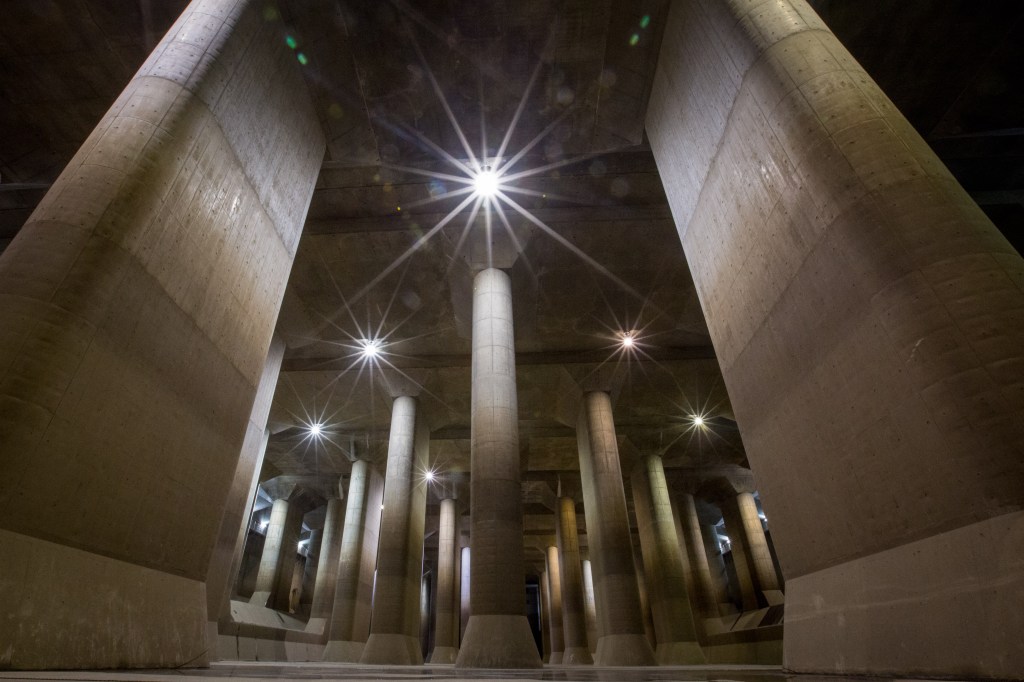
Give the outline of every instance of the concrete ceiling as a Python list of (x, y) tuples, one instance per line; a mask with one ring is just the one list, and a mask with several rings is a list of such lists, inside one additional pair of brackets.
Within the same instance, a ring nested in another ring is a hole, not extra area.
[[(272, 438), (262, 479), (343, 476), (354, 454), (384, 459), (392, 393), (411, 381), (416, 385), (432, 434), (433, 465), (453, 473), (469, 471), (469, 331), (472, 272), (487, 256), (465, 233), (487, 229), (465, 209), (418, 248), (414, 248), (464, 197), (446, 197), (459, 183), (410, 171), (459, 173), (445, 156), (464, 161), (470, 154), (452, 121), (457, 122), (473, 155), (494, 156), (514, 119), (506, 156), (527, 149), (515, 168), (542, 170), (518, 183), (527, 192), (514, 197), (543, 227), (511, 210), (507, 216), (514, 239), (495, 221), (492, 258), (511, 272), (515, 304), (518, 389), (528, 535), (543, 539), (553, 534), (552, 492), (579, 490), (574, 425), (578, 386), (612, 386), (626, 473), (639, 452), (661, 452), (678, 487), (728, 473), (747, 463), (697, 299), (642, 126), (668, 0), (622, 3), (609, 0), (471, 0), (366, 2), (310, 1), (267, 3), (263, 18), (280, 26), (280, 39), (293, 46), (329, 143), (283, 306), (278, 330), (289, 345), (271, 415)], [(1020, 250), (1024, 233), (1024, 98), (1019, 67), (1024, 61), (1024, 9), (1016, 1), (967, 2), (812, 0), (813, 4)], [(185, 2), (181, 0), (8, 0), (0, 4), (0, 99), (0, 248), (5, 246)], [(385, 362), (373, 367), (359, 360), (359, 341), (382, 336)], [(329, 439), (311, 443), (301, 424), (314, 419), (329, 424)], [(642, 339), (638, 353), (619, 353), (618, 335), (635, 329)], [(689, 429), (687, 415), (698, 411), (716, 415), (708, 431)], [(539, 549), (528, 558), (542, 566)]]

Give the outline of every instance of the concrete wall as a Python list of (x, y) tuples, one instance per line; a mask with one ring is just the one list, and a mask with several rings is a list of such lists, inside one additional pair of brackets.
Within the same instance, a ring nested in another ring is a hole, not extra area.
[(651, 142), (778, 547), (787, 589), (785, 665), (799, 671), (1024, 677), (1024, 648), (1013, 638), (1024, 629), (1024, 610), (1008, 608), (1024, 597), (1024, 469), (1021, 465), (1024, 436), (1024, 264), (881, 91), (802, 0), (680, 0), (672, 4), (647, 120)]
[(0, 539), (0, 601), (7, 605), (0, 619), (0, 667), (57, 668), (184, 665), (204, 661), (205, 581), (213, 547), (242, 445), (284, 289), (324, 149), (323, 139), (293, 58), (271, 25), (263, 23), (256, 3), (196, 0), (175, 24), (99, 124), (0, 259)]

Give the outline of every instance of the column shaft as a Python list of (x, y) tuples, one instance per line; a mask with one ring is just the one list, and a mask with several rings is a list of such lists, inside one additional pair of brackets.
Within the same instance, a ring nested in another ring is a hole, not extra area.
[(550, 597), (548, 571), (541, 571), (539, 578), (540, 605), (541, 637), (542, 659), (545, 664), (551, 663), (552, 650), (551, 633)]
[(679, 496), (679, 515), (683, 538), (696, 590), (699, 616), (703, 618), (713, 618), (719, 615), (718, 610), (716, 592), (702, 536), (694, 499), (691, 494), (686, 493)]
[(599, 635), (596, 663), (603, 666), (655, 665), (654, 653), (646, 638), (631, 539), (617, 443), (609, 394), (602, 392), (587, 392), (585, 396), (577, 430), (585, 508), (599, 624)]
[(352, 463), (339, 559), (338, 575), (331, 618), (329, 639), (324, 654), (324, 661), (357, 662), (361, 656), (369, 631), (369, 623), (380, 526), (383, 485), (379, 475), (373, 471), (365, 460), (357, 460)]
[(588, 649), (593, 657), (596, 652), (598, 637), (598, 622), (592, 570), (592, 565), (590, 560), (583, 560), (582, 568), (585, 602), (586, 624), (588, 643)]
[(632, 474), (634, 505), (638, 524), (650, 604), (657, 642), (656, 656), (659, 664), (683, 665), (705, 663), (705, 658), (698, 644), (686, 583), (686, 571), (662, 461), (659, 456), (649, 455), (641, 458)]
[(568, 497), (563, 497), (558, 500), (558, 517), (556, 527), (556, 540), (558, 545), (562, 582), (562, 613), (564, 646), (562, 663), (568, 665), (593, 664), (588, 644), (584, 590), (575, 505), (575, 499)]
[(561, 573), (558, 548), (550, 545), (545, 552), (545, 560), (547, 580), (549, 633), (550, 656), (547, 662), (551, 664), (562, 664), (564, 648), (563, 611), (563, 599)]
[(473, 569), (471, 573), (471, 614), (457, 662), (458, 667), (511, 668), (539, 667), (541, 663), (524, 611), (525, 576), (523, 561), (523, 532), (512, 306), (510, 279), (504, 272), (491, 268), (479, 272), (474, 279), (472, 344), (471, 469), (471, 545), (473, 549)]
[(292, 576), (292, 572), (302, 518), (301, 510), (286, 499), (274, 500), (256, 582), (255, 590), (249, 602), (287, 612)]
[(744, 492), (722, 501), (723, 513), (731, 542), (733, 558), (737, 565), (742, 561), (744, 571), (759, 605), (777, 604), (782, 602), (782, 597), (773, 563), (753, 496), (750, 492)]
[(457, 657), (458, 649), (455, 637), (453, 614), (454, 608), (455, 561), (457, 549), (456, 542), (456, 504), (454, 499), (443, 499), (440, 506), (437, 587), (435, 614), (436, 620), (434, 638), (434, 648), (430, 659), (430, 663), (454, 663)]
[(331, 498), (328, 502), (324, 528), (309, 621), (305, 630), (324, 632), (328, 626), (333, 608), (335, 592), (338, 586), (341, 548), (343, 533), (345, 504), (340, 498)]
[(420, 596), (425, 505), (425, 480), (415, 480), (417, 468), (421, 471), (426, 469), (426, 451), (421, 420), (417, 421), (417, 401), (412, 397), (398, 396), (393, 404), (377, 566), (377, 573), (369, 638), (360, 659), (360, 663), (414, 665), (423, 663), (420, 641)]

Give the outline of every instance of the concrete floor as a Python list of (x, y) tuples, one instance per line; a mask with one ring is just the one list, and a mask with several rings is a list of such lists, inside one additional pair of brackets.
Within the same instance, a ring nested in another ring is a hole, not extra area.
[[(636, 682), (661, 681), (781, 682), (797, 679), (808, 682), (839, 682), (868, 679), (842, 676), (806, 675), (789, 674), (777, 666), (665, 666), (646, 668), (621, 668), (585, 667), (567, 668), (547, 666), (540, 670), (456, 670), (451, 666), (364, 666), (348, 664), (316, 664), (310, 663), (248, 662), (244, 663), (215, 663), (209, 669), (134, 671), (48, 671), (0, 672), (0, 680), (54, 680), (163, 682), (228, 678), (236, 680), (398, 680), (407, 679), (430, 680), (524, 680)], [(877, 682), (893, 679), (879, 677), (870, 679)]]

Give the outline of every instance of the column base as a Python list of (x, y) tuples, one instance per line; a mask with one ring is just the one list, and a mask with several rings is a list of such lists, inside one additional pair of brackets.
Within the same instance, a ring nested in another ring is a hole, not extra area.
[(349, 641), (329, 641), (326, 646), (323, 655), (322, 660), (326, 662), (338, 662), (359, 663), (365, 646), (365, 642)]
[(562, 655), (562, 665), (588, 665), (593, 664), (593, 658), (589, 650), (585, 647), (574, 647), (565, 649)]
[(690, 665), (705, 664), (707, 660), (702, 650), (697, 642), (667, 642), (658, 644), (655, 655), (658, 665)]
[(270, 591), (257, 591), (251, 596), (248, 603), (258, 606), (273, 608), (269, 604), (271, 593)]
[(554, 652), (550, 655), (548, 663), (553, 665), (557, 665), (562, 664), (563, 652), (559, 651), (558, 652)]
[(469, 620), (458, 657), (455, 664), (456, 668), (497, 668), (501, 669), (542, 668), (542, 663), (526, 617), (522, 615), (472, 615)]
[(598, 641), (596, 661), (599, 666), (652, 666), (657, 664), (653, 650), (644, 634), (619, 634), (600, 637)]
[(459, 653), (459, 649), (455, 647), (442, 646), (440, 647), (435, 647), (430, 656), (429, 663), (434, 664), (455, 664)]
[(417, 638), (408, 635), (376, 633), (369, 636), (359, 661), (361, 664), (384, 665), (422, 665), (423, 661), (420, 643)]

